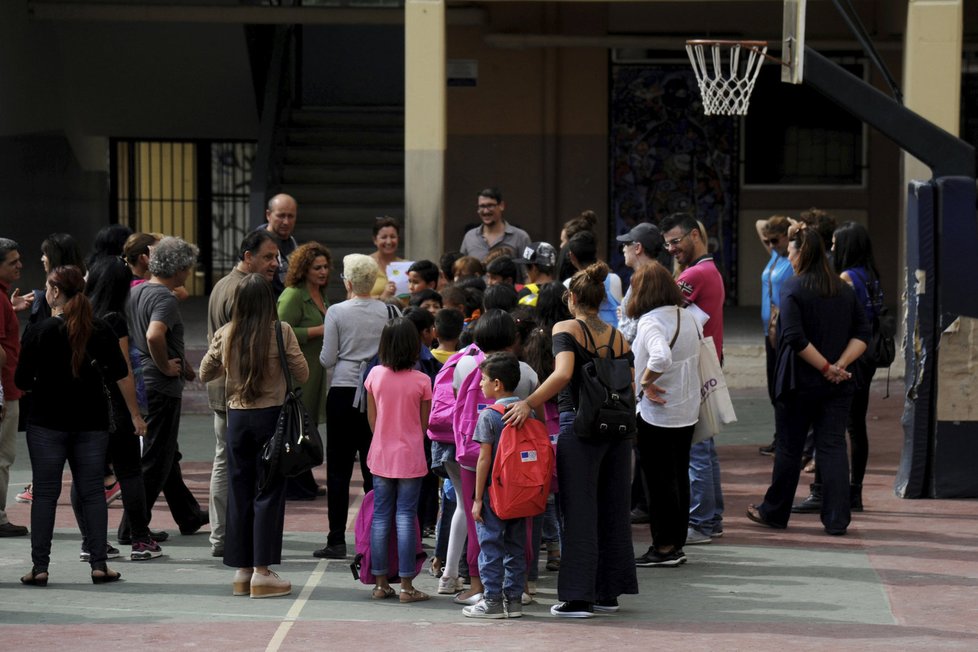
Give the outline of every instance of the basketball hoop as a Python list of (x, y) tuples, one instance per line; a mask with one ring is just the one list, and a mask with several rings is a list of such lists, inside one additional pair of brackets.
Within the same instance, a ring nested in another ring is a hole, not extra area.
[(750, 97), (764, 59), (778, 60), (767, 55), (767, 41), (747, 41), (697, 39), (686, 41), (686, 48), (702, 97), (705, 115), (745, 115), (748, 109)]

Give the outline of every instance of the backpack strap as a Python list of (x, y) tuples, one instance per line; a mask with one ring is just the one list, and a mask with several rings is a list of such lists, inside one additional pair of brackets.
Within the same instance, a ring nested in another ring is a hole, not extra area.
[(676, 315), (677, 313), (677, 323), (675, 332), (669, 344), (669, 348), (672, 349), (677, 341), (680, 330), (681, 318), (681, 312), (679, 307), (677, 305)]
[(500, 415), (504, 415), (506, 411), (506, 407), (497, 403), (488, 406), (488, 408), (498, 412)]
[[(613, 326), (611, 336), (608, 343), (599, 346), (586, 324), (583, 320), (577, 319), (576, 321), (580, 324), (585, 336), (585, 348), (596, 357), (602, 357), (599, 353), (600, 349), (604, 348), (608, 349), (610, 353), (607, 357), (612, 358), (616, 357), (615, 353), (614, 344), (616, 338), (617, 330)], [(593, 346), (593, 352), (590, 350)]]

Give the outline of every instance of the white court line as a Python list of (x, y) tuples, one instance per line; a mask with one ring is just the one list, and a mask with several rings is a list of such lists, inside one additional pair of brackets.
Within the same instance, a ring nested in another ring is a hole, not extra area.
[(314, 570), (310, 575), (302, 590), (287, 613), (284, 620), (279, 626), (266, 648), (266, 652), (277, 652), (287, 636), (292, 626), (299, 616), (314, 589), (321, 580), (328, 562), (324, 559), (319, 562)]

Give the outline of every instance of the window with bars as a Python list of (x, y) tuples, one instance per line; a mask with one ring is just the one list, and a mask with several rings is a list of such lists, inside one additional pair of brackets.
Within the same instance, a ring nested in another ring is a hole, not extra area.
[(115, 220), (137, 231), (177, 236), (199, 246), (201, 253), (195, 273), (187, 282), (187, 289), (193, 295), (202, 295), (236, 264), (238, 247), (249, 226), (248, 202), (255, 148), (254, 142), (164, 141), (118, 139), (112, 144), (112, 204)]

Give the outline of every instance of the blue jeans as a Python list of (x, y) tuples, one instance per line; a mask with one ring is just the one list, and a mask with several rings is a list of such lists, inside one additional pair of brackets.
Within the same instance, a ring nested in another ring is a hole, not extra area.
[(418, 532), (417, 509), (423, 478), (394, 479), (373, 475), (374, 509), (371, 527), (371, 574), (389, 576), (389, 540), (392, 521), (395, 521), (398, 559), (398, 575), (402, 578), (413, 578), (416, 574), (417, 540)]
[(720, 468), (714, 439), (711, 438), (693, 445), (690, 450), (689, 478), (690, 486), (690, 502), (689, 525), (702, 534), (711, 535), (722, 530), (722, 518), (724, 507), (723, 495), (720, 480)]
[(484, 586), (484, 597), (488, 600), (498, 600), (504, 595), (508, 601), (519, 601), (522, 596), (526, 579), (525, 545), (526, 541), (526, 518), (503, 520), (498, 517), (492, 509), (487, 491), (484, 497), (482, 515), (483, 523), (476, 522), (480, 550), (478, 562), (480, 576)]
[(104, 563), (106, 558), (107, 509), (104, 495), (103, 474), (109, 437), (106, 431), (65, 432), (28, 424), (27, 441), (31, 461), (34, 499), (31, 509), (31, 541), (33, 566), (41, 570), (48, 569), (57, 504), (61, 493), (64, 465), (67, 460), (71, 471), (73, 486), (77, 493), (86, 526), (82, 549), (90, 552), (92, 565)]

